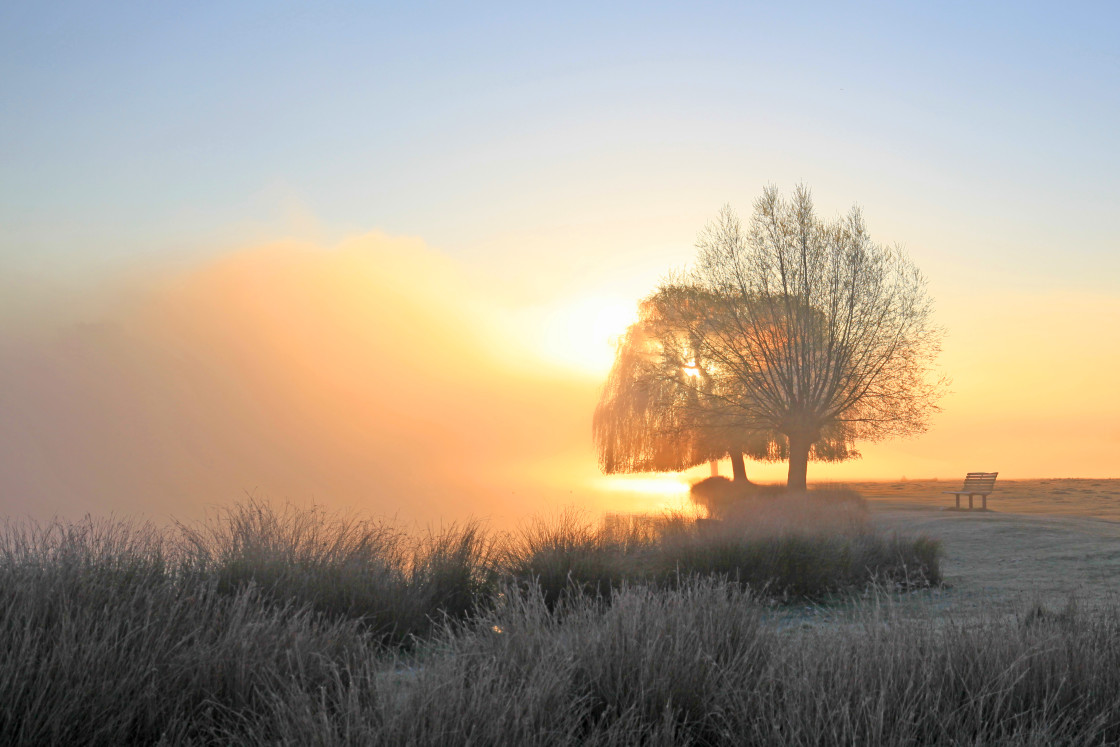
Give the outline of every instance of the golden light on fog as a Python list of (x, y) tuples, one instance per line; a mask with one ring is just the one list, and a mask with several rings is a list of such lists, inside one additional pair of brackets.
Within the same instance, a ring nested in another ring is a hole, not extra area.
[(684, 372), (686, 376), (696, 378), (700, 376), (700, 371), (698, 365), (693, 361), (689, 361), (684, 367)]
[[(626, 329), (622, 302), (590, 298), (529, 313), (465, 277), (457, 266), (419, 241), (369, 234), (329, 247), (294, 242), (243, 249), (184, 269), (135, 278), (117, 300), (96, 310), (103, 324), (81, 324), (7, 352), (0, 339), (0, 389), (8, 393), (0, 420), (0, 483), (21, 499), (9, 506), (78, 516), (92, 504), (103, 510), (197, 516), (207, 505), (251, 492), (267, 499), (315, 502), (419, 523), (472, 514), (510, 524), (566, 502), (594, 502), (596, 508), (612, 509), (603, 494), (586, 498), (575, 489), (587, 485), (579, 469), (596, 470), (587, 427), (602, 372), (593, 372), (598, 346), (579, 335), (598, 335), (609, 367), (611, 331)], [(534, 343), (550, 339), (562, 367), (544, 358)]]
[(613, 362), (617, 340), (636, 319), (637, 307), (636, 301), (606, 296), (582, 296), (538, 309), (527, 321), (540, 329), (535, 337), (535, 348), (549, 362), (584, 373), (604, 376)]

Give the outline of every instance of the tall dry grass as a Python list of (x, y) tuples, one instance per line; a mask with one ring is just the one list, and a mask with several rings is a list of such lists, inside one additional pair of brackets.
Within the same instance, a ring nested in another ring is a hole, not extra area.
[(1024, 615), (1018, 620), (895, 619), (879, 605), (855, 625), (782, 630), (766, 623), (764, 607), (743, 587), (714, 579), (694, 579), (671, 590), (640, 586), (617, 589), (609, 606), (575, 595), (551, 609), (534, 589), (508, 588), (502, 602), (468, 626), (446, 630), (423, 657), (369, 670), (332, 693), (334, 701), (353, 705), (327, 717), (313, 694), (301, 693), (261, 718), (280, 724), (288, 743), (604, 745), (642, 744), (789, 745), (1077, 745), (1117, 743), (1120, 733), (1120, 607), (1105, 615)]
[(303, 605), (266, 603), (255, 587), (226, 593), (219, 579), (179, 574), (178, 560), (164, 535), (150, 526), (89, 520), (78, 524), (5, 526), (0, 544), (0, 744), (108, 744), (204, 741), (238, 729), (244, 714), (265, 709), (275, 688), (295, 686), (313, 691), (339, 679), (354, 658), (366, 654), (358, 626), (350, 621), (327, 622)]
[[(875, 536), (857, 522), (840, 532), (839, 515), (852, 509), (835, 502), (835, 544), (821, 550), (821, 527), (784, 527), (756, 513), (754, 526), (700, 524), (686, 517), (628, 518), (598, 526), (571, 514), (530, 526), (516, 537), (500, 538), (471, 523), (410, 537), (386, 524), (248, 502), (199, 525), (166, 528), (115, 521), (5, 525), (0, 533), (0, 744), (223, 743), (357, 744), (508, 743), (736, 742), (787, 737), (819, 742), (830, 717), (812, 700), (847, 676), (835, 652), (884, 654), (883, 632), (823, 642), (780, 635), (763, 622), (760, 594), (774, 592), (766, 571), (747, 571), (752, 562), (795, 579), (826, 571), (806, 589), (831, 589), (843, 576), (827, 570), (865, 565), (872, 571), (848, 578), (860, 588), (913, 549)], [(1036, 677), (1051, 714), (1070, 715), (1059, 734), (1091, 734), (1084, 716), (1103, 701), (1072, 685), (1055, 695)], [(863, 709), (876, 698), (892, 701), (907, 663), (863, 670), (845, 697)], [(1108, 637), (1078, 619), (1069, 649), (1081, 668), (1112, 661)], [(963, 648), (965, 659), (939, 664), (942, 692), (964, 670), (981, 682), (1004, 682), (1001, 660), (984, 660), (962, 670), (972, 649)], [(838, 735), (869, 734), (871, 711), (848, 710), (851, 721)], [(934, 633), (918, 631), (897, 644), (936, 648)], [(1103, 670), (1078, 670), (1104, 688), (1113, 682)], [(877, 547), (878, 540), (888, 549), (853, 562), (854, 548)], [(1061, 674), (1068, 661), (1047, 655), (1045, 666)], [(791, 502), (787, 520), (802, 522), (801, 509)], [(890, 707), (910, 714), (909, 700)], [(1114, 725), (1093, 721), (1103, 735)], [(1014, 704), (1034, 703), (1027, 691)], [(1048, 630), (1046, 617), (1029, 629)]]
[(387, 523), (329, 514), (321, 508), (274, 507), (260, 501), (253, 500), (225, 509), (210, 521), (196, 526), (177, 525), (175, 543), (182, 561), (181, 574), (214, 582), (219, 592), (238, 593), (249, 588), (257, 589), (262, 598), (276, 604), (306, 606), (333, 619), (357, 620), (388, 645), (400, 645), (430, 632), (434, 622), (448, 616), (460, 620), (491, 594), (497, 571), (497, 540), (475, 521), (431, 531), (413, 538)]

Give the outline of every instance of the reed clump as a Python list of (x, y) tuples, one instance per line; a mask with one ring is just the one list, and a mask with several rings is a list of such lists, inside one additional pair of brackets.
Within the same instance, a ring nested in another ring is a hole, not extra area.
[(431, 530), (419, 537), (411, 537), (388, 523), (329, 514), (322, 508), (273, 507), (261, 501), (251, 500), (226, 509), (211, 520), (195, 526), (178, 524), (174, 542), (181, 565), (176, 573), (191, 579), (213, 583), (219, 593), (235, 594), (251, 588), (271, 604), (304, 606), (333, 620), (355, 620), (387, 645), (401, 645), (431, 632), (434, 622), (445, 618), (462, 619), (491, 594), (497, 571), (497, 542), (477, 521)]

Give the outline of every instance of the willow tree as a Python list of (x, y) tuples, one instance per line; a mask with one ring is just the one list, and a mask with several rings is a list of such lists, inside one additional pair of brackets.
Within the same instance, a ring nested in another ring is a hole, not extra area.
[[(706, 360), (696, 331), (714, 317), (713, 299), (701, 290), (685, 286), (668, 286), (641, 302), (638, 321), (630, 327), (621, 342), (593, 418), (593, 433), (603, 472), (613, 473), (678, 471), (729, 456), (735, 481), (746, 481), (744, 455), (761, 462), (786, 459), (786, 438), (772, 429), (760, 429), (742, 421), (737, 410), (726, 403), (740, 396), (734, 392), (735, 382), (728, 379), (713, 362)], [(813, 447), (814, 459), (835, 459), (849, 456), (848, 443), (840, 431), (822, 434)]]
[(814, 444), (824, 439), (842, 445), (835, 457), (842, 458), (849, 439), (874, 440), (923, 432), (945, 386), (930, 375), (940, 347), (941, 331), (932, 324), (932, 307), (922, 275), (900, 249), (877, 244), (868, 237), (860, 211), (855, 208), (844, 218), (826, 222), (815, 214), (809, 190), (801, 186), (787, 201), (772, 186), (756, 201), (754, 215), (746, 228), (728, 207), (699, 235), (697, 263), (686, 275), (665, 288), (672, 293), (705, 297), (708, 311), (702, 318), (692, 313), (684, 300), (677, 301), (674, 319), (718, 382), (709, 394), (697, 388), (697, 397), (711, 399), (723, 418), (747, 429), (782, 434), (789, 454), (788, 487), (803, 490)]

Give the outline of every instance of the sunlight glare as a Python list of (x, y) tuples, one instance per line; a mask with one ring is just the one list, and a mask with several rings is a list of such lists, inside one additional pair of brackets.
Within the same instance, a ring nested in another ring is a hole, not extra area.
[(637, 306), (634, 301), (602, 296), (583, 296), (567, 302), (540, 309), (540, 321), (536, 338), (538, 350), (542, 356), (553, 362), (588, 373), (604, 375), (608, 372), (614, 359), (617, 341), (626, 331), (628, 326), (636, 320)]
[(640, 513), (651, 512), (667, 512), (687, 513), (694, 509), (689, 493), (690, 489), (690, 482), (683, 473), (658, 475), (614, 475), (600, 478), (594, 482), (594, 488), (614, 496), (613, 503), (615, 510)]
[(677, 497), (687, 495), (691, 485), (680, 476), (640, 476), (633, 477), (620, 475), (601, 478), (597, 483), (597, 487), (610, 492), (629, 492), (668, 497)]

